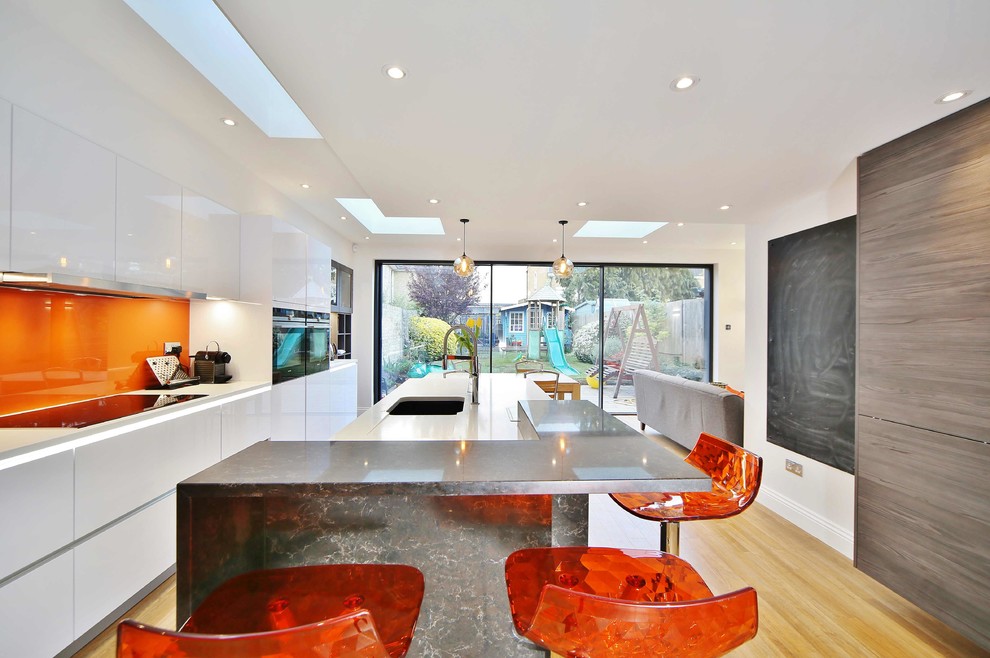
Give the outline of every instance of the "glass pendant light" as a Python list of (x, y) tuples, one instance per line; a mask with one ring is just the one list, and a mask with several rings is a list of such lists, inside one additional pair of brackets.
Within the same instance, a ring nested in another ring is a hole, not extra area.
[(463, 240), (462, 244), (463, 248), (462, 255), (454, 260), (453, 266), (455, 273), (460, 276), (466, 277), (472, 274), (475, 269), (474, 261), (466, 255), (466, 225), (470, 220), (463, 218), (459, 220), (463, 226)]
[(565, 256), (563, 247), (564, 241), (564, 226), (569, 222), (566, 220), (560, 220), (558, 223), (562, 226), (561, 231), (562, 235), (561, 240), (562, 252), (560, 257), (554, 261), (553, 266), (554, 273), (560, 278), (566, 278), (572, 276), (574, 269), (574, 265), (572, 261)]

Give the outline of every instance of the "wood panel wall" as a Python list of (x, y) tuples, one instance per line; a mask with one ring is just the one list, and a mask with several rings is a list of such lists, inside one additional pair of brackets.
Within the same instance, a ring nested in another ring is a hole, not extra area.
[(863, 155), (859, 160), (857, 407), (857, 501), (855, 565), (990, 650), (990, 469), (990, 101), (983, 101)]

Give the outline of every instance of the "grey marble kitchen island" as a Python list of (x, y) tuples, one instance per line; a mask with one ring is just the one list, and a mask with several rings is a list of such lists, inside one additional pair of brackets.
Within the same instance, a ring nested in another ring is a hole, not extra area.
[(248, 570), (306, 564), (359, 562), (402, 563), (418, 567), (426, 578), (426, 595), (409, 657), (540, 656), (546, 653), (514, 635), (504, 588), (503, 565), (508, 554), (522, 547), (587, 544), (587, 494), (619, 491), (706, 490), (711, 480), (672, 453), (601, 411), (572, 401), (537, 403), (542, 412), (519, 408), (533, 430), (507, 440), (385, 441), (265, 442), (253, 446), (178, 484), (177, 610), (180, 621), (221, 581)]

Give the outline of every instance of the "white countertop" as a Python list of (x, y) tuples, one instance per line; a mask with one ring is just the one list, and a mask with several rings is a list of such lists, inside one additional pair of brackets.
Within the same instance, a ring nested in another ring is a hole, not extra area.
[(180, 416), (199, 411), (244, 397), (258, 394), (271, 389), (271, 382), (247, 381), (235, 381), (222, 384), (201, 384), (169, 390), (153, 389), (122, 392), (118, 394), (138, 394), (207, 395), (205, 397), (81, 428), (34, 428), (0, 429), (0, 470), (45, 456), (91, 443)]
[[(477, 440), (512, 440), (530, 438), (520, 433), (518, 425), (518, 400), (547, 400), (547, 396), (533, 381), (532, 376), (524, 378), (522, 374), (508, 373), (481, 374), (479, 380), (479, 405), (470, 404), (469, 377), (465, 374), (450, 374), (446, 379), (438, 371), (423, 378), (407, 380), (334, 436), (335, 441)], [(404, 398), (432, 398), (463, 397), (465, 401), (464, 411), (453, 415), (390, 415), (387, 411)]]

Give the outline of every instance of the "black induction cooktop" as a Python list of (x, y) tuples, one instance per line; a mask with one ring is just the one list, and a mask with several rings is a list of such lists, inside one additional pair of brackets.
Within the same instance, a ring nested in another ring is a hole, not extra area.
[(79, 428), (128, 416), (203, 397), (203, 394), (168, 395), (148, 394), (122, 394), (30, 411), (0, 416), (0, 428)]

